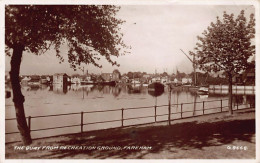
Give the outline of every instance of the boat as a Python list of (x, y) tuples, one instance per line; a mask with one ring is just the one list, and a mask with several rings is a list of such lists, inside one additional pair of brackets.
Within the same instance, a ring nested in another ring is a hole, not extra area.
[(164, 90), (164, 85), (162, 83), (158, 82), (154, 82), (154, 83), (148, 85), (148, 94), (153, 95), (151, 96), (157, 97), (163, 94)]
[(164, 85), (162, 83), (158, 82), (155, 82), (148, 85), (148, 90), (156, 90), (154, 91), (160, 90), (164, 90)]
[(128, 93), (131, 94), (141, 93), (141, 87), (139, 86), (128, 85)]
[(197, 92), (197, 94), (205, 95), (209, 93), (208, 91), (210, 90), (206, 87), (200, 87)]
[(95, 83), (92, 81), (86, 81), (84, 80), (79, 83), (82, 85), (91, 85)]
[(134, 80), (130, 83), (134, 86), (140, 86), (141, 85), (140, 81), (136, 80)]

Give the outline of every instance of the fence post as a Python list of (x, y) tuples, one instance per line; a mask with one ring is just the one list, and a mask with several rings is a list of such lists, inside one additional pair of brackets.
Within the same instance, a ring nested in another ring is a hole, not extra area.
[(222, 111), (222, 98), (221, 100), (221, 113)]
[(182, 102), (181, 105), (181, 118), (182, 118), (183, 106)]
[(203, 102), (203, 116), (204, 114), (204, 100)]
[(237, 108), (238, 111), (238, 100), (236, 96)]
[(28, 124), (29, 132), (31, 132), (31, 116), (29, 116), (28, 119)]
[(83, 133), (83, 114), (85, 113), (81, 112), (81, 133)]
[(123, 116), (124, 112), (124, 108), (121, 109), (122, 115), (121, 124), (122, 128), (124, 126), (123, 123), (124, 117)]
[(157, 120), (156, 121), (157, 112), (157, 108), (156, 110), (157, 106), (155, 104), (154, 109), (155, 107), (155, 123)]
[(168, 117), (169, 125), (171, 125), (171, 86), (170, 85), (168, 86), (169, 92), (168, 98), (169, 102), (168, 100), (169, 104), (168, 103), (169, 107), (168, 105), (169, 114)]
[(169, 113), (168, 117), (169, 125), (171, 125), (171, 105), (169, 105)]

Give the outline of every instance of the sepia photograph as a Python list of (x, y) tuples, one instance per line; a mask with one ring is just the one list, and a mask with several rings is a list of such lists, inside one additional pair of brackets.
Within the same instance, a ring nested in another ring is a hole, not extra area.
[(4, 1), (1, 8), (4, 14), (1, 24), (4, 40), (2, 51), (4, 81), (4, 91), (2, 114), (4, 123), (2, 137), (5, 145), (3, 155), (4, 161), (30, 159), (41, 161), (47, 159), (85, 160), (92, 159), (97, 160), (104, 159), (173, 160), (209, 159), (217, 161), (225, 159), (246, 159), (257, 163), (256, 100), (256, 55), (259, 42), (259, 32), (256, 32), (259, 27), (259, 1), (228, 3), (187, 2), (173, 1), (152, 3), (148, 1), (117, 3), (71, 3), (67, 4), (11, 3)]

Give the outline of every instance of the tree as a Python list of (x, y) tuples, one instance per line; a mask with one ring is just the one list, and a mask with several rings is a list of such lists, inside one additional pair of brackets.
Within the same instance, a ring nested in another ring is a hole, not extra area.
[(121, 74), (119, 70), (118, 69), (114, 69), (116, 70), (113, 70), (113, 75), (115, 73), (119, 74), (119, 79), (121, 79)]
[(169, 76), (167, 72), (164, 72), (163, 71), (162, 76), (165, 77)]
[(129, 72), (128, 71), (127, 76), (129, 79), (133, 79), (134, 75), (134, 73), (133, 72)]
[(117, 57), (126, 53), (127, 52), (120, 49), (126, 49), (126, 45), (123, 43), (119, 25), (123, 23), (123, 21), (115, 17), (120, 8), (116, 6), (107, 5), (103, 6), (99, 5), (7, 5), (5, 8), (5, 36), (6, 54), (11, 56), (11, 68), (10, 75), (13, 94), (13, 100), (16, 112), (17, 124), (19, 130), (24, 144), (31, 144), (32, 140), (31, 139), (30, 132), (26, 123), (24, 108), (23, 104), (25, 100), (22, 94), (19, 79), (20, 65), (23, 52), (26, 51), (38, 55), (43, 54), (52, 47), (56, 50), (56, 55), (62, 63), (64, 60), (60, 52), (60, 47), (64, 45), (68, 45), (68, 61), (73, 69), (79, 68), (81, 63), (88, 64), (92, 64), (98, 67), (102, 67), (97, 61), (102, 57), (106, 58), (107, 61), (113, 65), (118, 65), (117, 61), (112, 61), (111, 56), (115, 56)]
[(247, 23), (245, 15), (243, 9), (235, 20), (234, 18), (234, 14), (230, 14), (230, 15), (225, 12), (223, 14), (223, 18), (222, 22), (218, 16), (216, 23), (211, 22), (210, 26), (202, 34), (204, 35), (201, 37), (199, 36), (197, 37), (199, 41), (196, 45), (194, 52), (189, 53), (196, 56), (199, 64), (199, 68), (207, 72), (214, 72), (223, 71), (226, 75), (228, 79), (229, 87), (229, 113), (232, 114), (232, 77), (237, 74), (244, 70), (249, 66), (248, 59), (251, 56), (255, 54), (255, 47), (251, 41), (255, 35), (255, 21), (253, 13), (250, 15), (250, 19), (248, 23)]
[(177, 69), (176, 78), (181, 79), (185, 77), (186, 77), (186, 73), (182, 72), (179, 72)]

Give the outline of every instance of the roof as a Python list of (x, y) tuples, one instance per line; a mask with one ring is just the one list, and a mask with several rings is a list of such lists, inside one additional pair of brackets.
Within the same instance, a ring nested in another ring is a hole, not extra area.
[(63, 75), (67, 76), (69, 76), (65, 73), (55, 73), (54, 76), (65, 76)]
[(27, 80), (28, 81), (32, 79), (28, 77), (26, 77), (21, 80), (26, 81)]
[(33, 80), (39, 80), (40, 78), (41, 77), (37, 75), (33, 75), (29, 77)]

